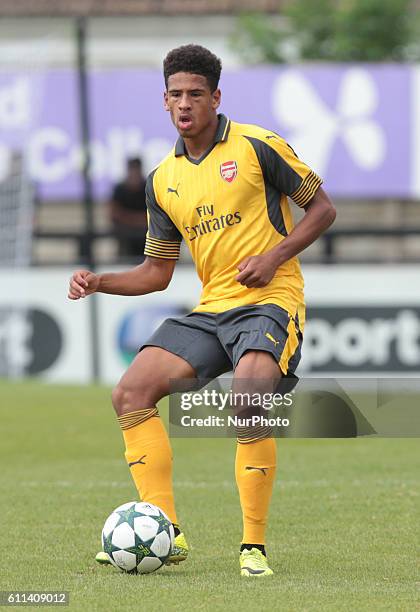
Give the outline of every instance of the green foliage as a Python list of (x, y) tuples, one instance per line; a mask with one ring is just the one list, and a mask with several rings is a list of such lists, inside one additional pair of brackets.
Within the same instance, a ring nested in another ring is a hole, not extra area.
[(283, 59), (280, 48), (282, 39), (282, 32), (272, 23), (267, 15), (256, 13), (243, 13), (238, 18), (238, 26), (232, 36), (231, 41), (232, 48), (248, 63), (281, 63)]
[(412, 10), (412, 0), (296, 0), (285, 7), (282, 15), (285, 19), (282, 30), (268, 15), (254, 14), (245, 14), (239, 17), (236, 30), (232, 38), (232, 46), (247, 63), (271, 62), (278, 63), (292, 59), (336, 61), (399, 61), (420, 59), (420, 22), (419, 13)]
[(334, 47), (334, 53), (337, 60), (371, 61), (375, 62), (401, 60), (405, 59), (405, 47), (411, 42), (410, 11), (410, 0), (354, 0), (337, 13), (337, 34)]
[(297, 0), (286, 9), (285, 15), (289, 22), (288, 37), (298, 48), (298, 52), (301, 59), (309, 59), (330, 60), (333, 53), (334, 41), (337, 29), (336, 0)]

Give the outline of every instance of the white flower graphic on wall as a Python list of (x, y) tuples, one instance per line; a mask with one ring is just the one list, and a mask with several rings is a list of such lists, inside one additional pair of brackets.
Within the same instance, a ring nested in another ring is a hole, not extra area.
[(343, 141), (350, 156), (356, 165), (366, 171), (376, 170), (383, 162), (386, 154), (386, 142), (383, 128), (372, 117), (378, 106), (379, 100), (375, 82), (366, 70), (359, 68), (349, 68), (342, 77), (337, 98), (336, 108), (332, 109), (324, 102), (311, 82), (299, 71), (292, 69), (279, 76), (274, 83), (272, 94), (272, 113), (282, 127), (288, 130), (288, 139), (301, 158), (321, 174), (326, 172), (331, 161), (331, 156), (334, 145), (338, 138)]

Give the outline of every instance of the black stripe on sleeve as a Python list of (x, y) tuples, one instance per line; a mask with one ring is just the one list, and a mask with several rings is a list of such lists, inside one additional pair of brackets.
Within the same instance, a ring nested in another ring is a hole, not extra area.
[(315, 172), (311, 171), (311, 173), (306, 176), (297, 190), (293, 193), (290, 196), (298, 206), (303, 207), (311, 200), (319, 186), (322, 184), (322, 180)]
[(144, 253), (145, 255), (164, 259), (179, 259), (180, 251), (180, 242), (160, 241), (154, 239), (147, 235), (146, 238), (146, 243)]
[(156, 171), (156, 169), (149, 174), (146, 183), (146, 203), (148, 211), (148, 231), (146, 239), (145, 255), (169, 259), (179, 259), (180, 245), (183, 237), (169, 216), (159, 204), (156, 197), (153, 183), (153, 179)]

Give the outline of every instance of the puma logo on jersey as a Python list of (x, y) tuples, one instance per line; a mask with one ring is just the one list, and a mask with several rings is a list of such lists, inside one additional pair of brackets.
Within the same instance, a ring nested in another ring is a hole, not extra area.
[(137, 464), (145, 464), (145, 461), (142, 460), (148, 455), (143, 455), (141, 458), (136, 461), (132, 462), (131, 462), (128, 464), (129, 468)]
[(175, 193), (179, 199), (179, 196), (180, 198), (178, 191), (180, 184), (181, 183), (178, 183), (176, 189), (169, 187), (167, 189), (167, 193)]
[(266, 339), (267, 338), (275, 344), (276, 347), (279, 343), (279, 341), (275, 340), (273, 336), (268, 332), (266, 332), (265, 335)]

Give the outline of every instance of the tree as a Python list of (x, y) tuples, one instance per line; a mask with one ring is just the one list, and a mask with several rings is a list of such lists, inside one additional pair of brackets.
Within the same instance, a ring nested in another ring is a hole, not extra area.
[(420, 58), (419, 29), (419, 13), (413, 10), (411, 0), (296, 0), (286, 6), (282, 14), (284, 26), (280, 27), (266, 14), (244, 14), (239, 17), (236, 31), (232, 39), (232, 46), (245, 61), (253, 63), (266, 62), (275, 63), (287, 61), (291, 59), (338, 61), (394, 61), (415, 60)]
[(301, 59), (331, 60), (334, 50), (334, 41), (336, 37), (337, 29), (337, 2), (334, 0), (298, 0), (289, 4), (285, 11), (285, 16), (288, 20), (289, 24), (288, 32), (287, 36), (290, 42), (294, 42), (297, 56)]
[(239, 16), (237, 26), (230, 40), (232, 48), (239, 54), (246, 63), (280, 63), (284, 61), (281, 48), (282, 38), (282, 33), (281, 29), (272, 23), (267, 15), (259, 13), (244, 13)]
[(414, 40), (415, 30), (412, 25), (416, 20), (417, 15), (410, 16), (410, 0), (357, 0), (337, 12), (337, 35), (335, 40), (334, 51), (335, 57), (339, 60), (370, 61), (374, 62), (389, 61), (402, 61), (407, 58), (409, 44)]

